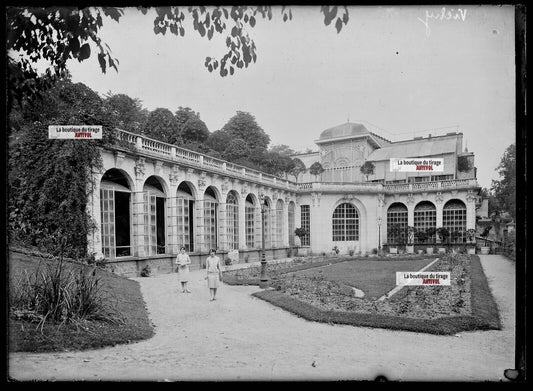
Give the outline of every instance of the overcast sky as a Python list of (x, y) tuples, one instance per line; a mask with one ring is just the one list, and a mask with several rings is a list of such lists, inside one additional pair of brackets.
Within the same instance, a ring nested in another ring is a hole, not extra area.
[(333, 25), (326, 27), (318, 6), (292, 7), (293, 21), (283, 23), (279, 9), (274, 9), (273, 21), (261, 20), (249, 32), (257, 45), (258, 61), (230, 76), (222, 78), (218, 73), (209, 73), (204, 66), (205, 56), (221, 57), (225, 50), (224, 39), (217, 35), (209, 42), (190, 27), (184, 37), (155, 35), (153, 31), (153, 12), (146, 15), (128, 7), (119, 23), (106, 18), (101, 35), (120, 62), (118, 74), (112, 69), (102, 75), (95, 56), (82, 63), (71, 61), (69, 65), (74, 82), (82, 82), (103, 95), (109, 91), (140, 99), (147, 110), (163, 107), (175, 111), (180, 105), (198, 111), (211, 132), (220, 129), (238, 110), (253, 113), (259, 125), (271, 136), (271, 144), (286, 144), (296, 150), (317, 149), (314, 142), (323, 130), (347, 122), (366, 121), (382, 129), (381, 135), (396, 140), (457, 130), (463, 133), (468, 150), (474, 152), (480, 185), (487, 188), (498, 175), (495, 170), (507, 146), (515, 141), (515, 86), (514, 7), (486, 6), (445, 7), (455, 18), (442, 20), (442, 7), (429, 6), (379, 7), (349, 7), (350, 21), (338, 35)]

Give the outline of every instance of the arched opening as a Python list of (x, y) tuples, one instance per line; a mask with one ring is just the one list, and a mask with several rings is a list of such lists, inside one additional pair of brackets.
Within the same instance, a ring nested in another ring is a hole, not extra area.
[(239, 224), (238, 201), (238, 196), (234, 191), (230, 191), (226, 198), (226, 236), (228, 249), (232, 250), (239, 248)]
[(272, 203), (269, 197), (264, 197), (261, 207), (262, 214), (263, 218), (264, 229), (263, 229), (265, 248), (272, 248), (273, 240), (272, 236), (274, 231), (272, 226), (274, 220), (272, 214), (273, 210), (272, 209)]
[(101, 232), (102, 248), (103, 255), (108, 258), (114, 258), (132, 255), (131, 220), (131, 189), (126, 175), (120, 169), (110, 169), (104, 173), (100, 183)]
[(280, 199), (278, 199), (276, 203), (276, 231), (275, 229), (276, 235), (275, 246), (278, 247), (282, 247), (284, 243), (283, 237), (284, 231), (284, 223), (283, 214), (284, 202)]
[(295, 203), (292, 201), (290, 201), (288, 207), (288, 224), (289, 246), (292, 246), (291, 247), (295, 245), (295, 238), (294, 234), (295, 228)]
[(402, 203), (397, 202), (390, 205), (387, 211), (387, 243), (392, 244), (405, 244), (407, 239), (408, 215), (408, 211), (407, 206)]
[(203, 246), (206, 251), (210, 249), (217, 249), (218, 245), (218, 237), (217, 233), (218, 221), (218, 202), (216, 194), (213, 188), (210, 186), (205, 189), (203, 204)]
[(177, 233), (178, 248), (184, 246), (187, 252), (195, 252), (194, 243), (194, 215), (195, 203), (193, 191), (189, 184), (186, 182), (181, 182), (177, 188), (176, 207)]
[(337, 206), (333, 212), (332, 221), (332, 234), (334, 242), (349, 241), (359, 241), (359, 214), (355, 206), (350, 203), (345, 202)]
[(165, 211), (166, 197), (162, 184), (158, 178), (151, 176), (145, 182), (143, 187), (145, 210), (144, 223), (148, 230), (147, 235), (145, 235), (145, 246), (147, 255), (163, 254), (166, 253), (166, 215)]
[(424, 232), (425, 234), (421, 236), (416, 234), (415, 238), (417, 243), (428, 241), (430, 243), (434, 242), (436, 237), (435, 235), (436, 225), (436, 208), (434, 204), (429, 201), (422, 201), (415, 206), (414, 213), (414, 226), (415, 232)]
[(461, 243), (466, 242), (466, 206), (463, 201), (456, 199), (452, 199), (445, 204), (443, 210), (443, 227), (449, 231), (450, 235), (449, 240), (453, 243)]
[(256, 226), (255, 222), (256, 218), (256, 202), (254, 198), (251, 194), (248, 194), (245, 201), (245, 218), (246, 240), (246, 244), (247, 248), (254, 248), (256, 245)]

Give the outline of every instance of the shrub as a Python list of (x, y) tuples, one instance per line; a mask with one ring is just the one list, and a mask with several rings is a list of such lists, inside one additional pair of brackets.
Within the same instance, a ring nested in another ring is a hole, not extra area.
[(42, 330), (46, 322), (55, 323), (76, 323), (82, 320), (98, 320), (117, 323), (122, 321), (106, 302), (102, 289), (102, 285), (96, 275), (96, 267), (88, 273), (85, 268), (80, 267), (78, 271), (71, 267), (66, 267), (62, 258), (56, 264), (46, 263), (42, 269), (42, 261), (33, 274), (29, 274), (25, 271), (15, 282), (11, 291), (10, 304), (10, 311), (13, 318), (34, 322)]

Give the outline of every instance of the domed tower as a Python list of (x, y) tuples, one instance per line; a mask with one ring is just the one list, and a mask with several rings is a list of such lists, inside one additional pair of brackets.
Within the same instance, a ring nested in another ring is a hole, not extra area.
[(327, 182), (362, 182), (366, 180), (360, 171), (360, 167), (364, 164), (366, 159), (370, 153), (386, 144), (391, 142), (368, 130), (368, 126), (364, 124), (348, 122), (325, 130), (320, 135), (319, 139), (315, 141), (319, 148), (320, 161), (325, 171), (322, 173), (322, 181)]

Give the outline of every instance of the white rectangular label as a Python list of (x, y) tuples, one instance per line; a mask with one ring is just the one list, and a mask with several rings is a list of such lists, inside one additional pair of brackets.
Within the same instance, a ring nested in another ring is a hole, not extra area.
[(390, 171), (393, 172), (443, 172), (443, 163), (444, 159), (440, 158), (390, 158)]
[(443, 285), (447, 286), (451, 285), (450, 276), (450, 272), (396, 272), (396, 285), (418, 286), (421, 285)]
[(102, 125), (51, 125), (48, 127), (49, 133), (49, 139), (102, 139)]

